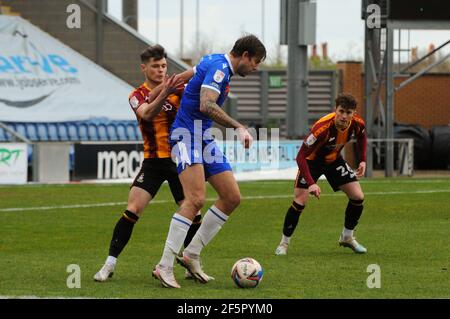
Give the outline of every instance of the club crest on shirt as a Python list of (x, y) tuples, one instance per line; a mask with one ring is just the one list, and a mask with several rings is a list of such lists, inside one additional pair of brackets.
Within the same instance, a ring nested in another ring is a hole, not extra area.
[(213, 77), (215, 82), (219, 82), (218, 83), (222, 82), (222, 80), (223, 80), (225, 76), (224, 72), (220, 71), (221, 70), (216, 70), (216, 71)]
[(315, 143), (316, 139), (316, 137), (312, 134), (310, 134), (307, 139), (306, 141), (306, 145), (309, 146), (313, 145)]
[(135, 109), (139, 106), (139, 102), (136, 96), (133, 96), (129, 101), (130, 104), (133, 109)]

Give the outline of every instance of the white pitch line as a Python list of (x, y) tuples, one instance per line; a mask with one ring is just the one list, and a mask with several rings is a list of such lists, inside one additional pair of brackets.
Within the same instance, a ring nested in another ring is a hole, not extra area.
[[(99, 207), (118, 206), (122, 206), (128, 204), (125, 202), (112, 202), (108, 203), (102, 203), (82, 204), (70, 205), (48, 206), (34, 207), (8, 208), (4, 208), (0, 209), (0, 212), (16, 212), (25, 211), (48, 210), (69, 209), (86, 208)], [(365, 196), (390, 195), (415, 194), (450, 193), (450, 189), (446, 190), (430, 190), (408, 191), (377, 192), (365, 192)], [(250, 196), (246, 196), (240, 197), (244, 200), (259, 199), (267, 199), (290, 198), (294, 195), (292, 194), (286, 194), (284, 195), (270, 195)], [(174, 200), (153, 200), (150, 204), (157, 204), (170, 203)], [(321, 194), (321, 197), (336, 196), (344, 196), (344, 193), (340, 192), (339, 193)], [(218, 198), (207, 198), (206, 201), (213, 201)]]

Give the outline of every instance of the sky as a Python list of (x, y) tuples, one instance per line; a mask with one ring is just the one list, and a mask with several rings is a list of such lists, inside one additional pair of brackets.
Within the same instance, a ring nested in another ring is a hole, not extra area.
[[(138, 0), (139, 12), (139, 21), (138, 28), (139, 32), (151, 41), (160, 43), (173, 55), (179, 55), (181, 47), (186, 54), (195, 48), (196, 30), (196, 7), (199, 2), (199, 27), (200, 41), (215, 52), (221, 53), (230, 50), (235, 40), (245, 32), (255, 34), (265, 43), (268, 53), (268, 59), (274, 56), (279, 42), (279, 24), (280, 0)], [(320, 44), (327, 41), (330, 58), (334, 61), (343, 60), (363, 60), (364, 52), (364, 23), (361, 19), (361, 0), (316, 0), (317, 6), (316, 29), (316, 43), (319, 47), (317, 52), (321, 55)], [(436, 47), (450, 39), (450, 30), (412, 31), (403, 30), (400, 37), (402, 49), (409, 47), (419, 46), (419, 51), (425, 52), (430, 43), (434, 43)], [(120, 19), (122, 14), (122, 0), (108, 0), (108, 9), (109, 13)], [(180, 1), (183, 1), (183, 45), (181, 46), (180, 15)], [(159, 1), (159, 32), (157, 33), (157, 17), (156, 10)], [(395, 36), (395, 45), (398, 46), (398, 32)], [(287, 47), (283, 46), (282, 52), (286, 55)], [(449, 44), (445, 52), (450, 52)], [(404, 55), (402, 59), (408, 58)]]

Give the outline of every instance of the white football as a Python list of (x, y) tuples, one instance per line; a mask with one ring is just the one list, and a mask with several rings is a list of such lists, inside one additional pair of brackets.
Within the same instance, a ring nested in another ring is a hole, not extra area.
[(260, 264), (253, 258), (248, 257), (238, 260), (233, 266), (231, 272), (231, 277), (236, 285), (240, 288), (255, 288), (259, 283), (262, 279), (264, 271)]

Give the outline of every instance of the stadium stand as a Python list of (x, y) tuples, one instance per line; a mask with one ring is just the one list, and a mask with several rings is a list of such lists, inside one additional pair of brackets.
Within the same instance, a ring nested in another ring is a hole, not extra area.
[(66, 124), (64, 123), (57, 123), (57, 132), (60, 141), (69, 141), (68, 130), (68, 128)]
[(117, 126), (116, 127), (116, 128), (118, 139), (119, 140), (123, 141), (128, 139), (126, 133), (126, 128), (124, 123), (117, 123), (113, 125)]

